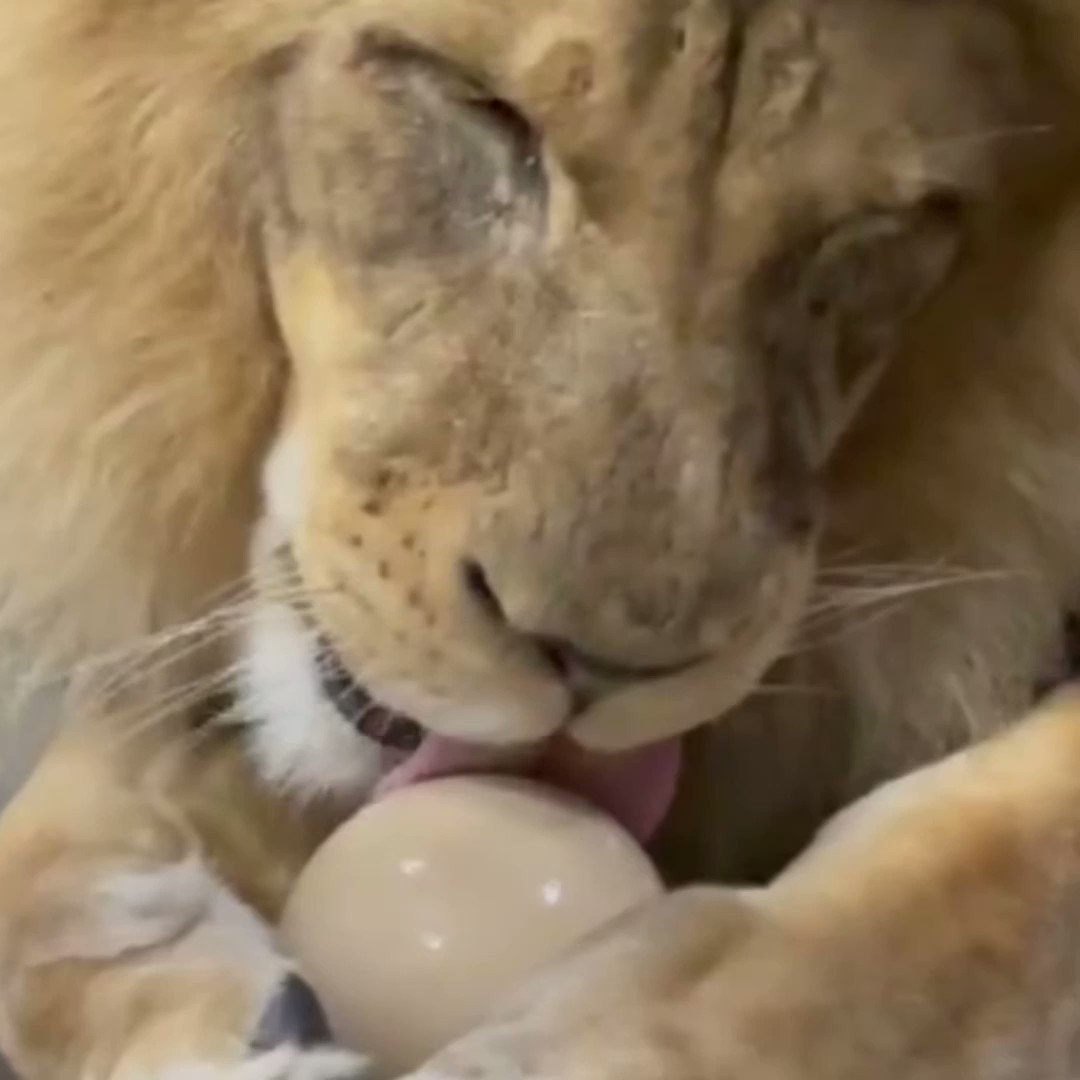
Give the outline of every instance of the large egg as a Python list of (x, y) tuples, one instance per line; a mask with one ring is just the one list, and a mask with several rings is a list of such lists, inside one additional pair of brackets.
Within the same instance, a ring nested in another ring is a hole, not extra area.
[(372, 1055), (383, 1076), (410, 1070), (480, 1020), (528, 975), (572, 948), (583, 936), (662, 891), (658, 876), (637, 843), (608, 817), (584, 804), (530, 782), (506, 779), (454, 778), (416, 785), (365, 808), (329, 838), (303, 873), (283, 917), (282, 936), (324, 1005), (335, 1037), (344, 1045)]

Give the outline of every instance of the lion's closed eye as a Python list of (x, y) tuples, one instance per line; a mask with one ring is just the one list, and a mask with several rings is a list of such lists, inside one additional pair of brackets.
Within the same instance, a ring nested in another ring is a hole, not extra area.
[[(311, 63), (280, 88), (279, 116), (290, 153), (283, 190), (291, 211), (317, 226), (346, 259), (371, 269), (419, 258), (488, 259), (524, 233), (539, 236), (543, 226), (546, 186), (541, 134), (517, 107), (495, 93), (457, 63), (397, 35), (371, 31), (360, 35), (351, 53), (343, 57), (329, 53), (320, 64)], [(335, 96), (326, 95), (326, 82), (335, 85)]]
[(902, 208), (874, 208), (859, 211), (826, 228), (810, 230), (765, 267), (757, 283), (754, 333), (770, 358), (779, 387), (778, 398), (813, 462), (823, 463), (865, 403), (884, 370), (908, 321), (946, 277), (955, 263), (963, 242), (964, 203), (958, 194), (941, 191)]

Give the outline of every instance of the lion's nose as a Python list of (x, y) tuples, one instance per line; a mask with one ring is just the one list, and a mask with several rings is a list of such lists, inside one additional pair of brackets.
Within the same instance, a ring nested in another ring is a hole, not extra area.
[(604, 691), (630, 682), (658, 678), (678, 673), (700, 662), (704, 657), (699, 653), (689, 653), (678, 659), (655, 663), (645, 663), (641, 659), (602, 654), (584, 646), (570, 636), (561, 635), (549, 626), (541, 627), (534, 625), (527, 612), (515, 611), (513, 606), (505, 603), (482, 564), (474, 560), (465, 560), (462, 566), (465, 591), (490, 620), (496, 621), (518, 637), (529, 640), (544, 659), (583, 696), (592, 697)]

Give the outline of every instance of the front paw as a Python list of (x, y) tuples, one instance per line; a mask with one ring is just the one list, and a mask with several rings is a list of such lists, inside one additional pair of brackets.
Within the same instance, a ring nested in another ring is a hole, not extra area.
[(710, 1028), (695, 1000), (701, 979), (752, 935), (762, 916), (742, 894), (702, 888), (678, 893), (621, 922), (577, 955), (540, 976), (488, 1023), (441, 1052), (407, 1080), (699, 1080), (702, 1074), (702, 1027)]
[(613, 1011), (602, 1018), (592, 1015), (593, 1024), (570, 1022), (543, 1012), (492, 1023), (468, 1035), (434, 1058), (407, 1080), (699, 1080), (690, 1043), (682, 1045), (645, 1015), (622, 1015)]
[(178, 1063), (155, 1073), (152, 1080), (364, 1080), (368, 1073), (368, 1061), (361, 1056), (334, 1045), (325, 1013), (308, 983), (293, 972), (285, 975), (264, 1006), (248, 1038), (248, 1052), (242, 1060), (226, 1063), (203, 1061)]
[[(247, 1053), (233, 1061), (202, 1060), (179, 1061), (165, 1068), (151, 1071), (151, 1080), (366, 1080), (369, 1074), (369, 1059), (335, 1045), (323, 1010), (310, 986), (293, 971), (285, 974), (263, 1007), (247, 1039)], [(127, 1080), (128, 1072), (122, 1072), (117, 1080)], [(136, 1080), (145, 1080), (145, 1072), (141, 1072)]]
[(367, 1075), (367, 1061), (360, 1056), (333, 1046), (309, 1047), (284, 1045), (262, 1053), (258, 1053), (245, 1061), (230, 1065), (197, 1062), (178, 1064), (158, 1072), (152, 1080), (363, 1080)]

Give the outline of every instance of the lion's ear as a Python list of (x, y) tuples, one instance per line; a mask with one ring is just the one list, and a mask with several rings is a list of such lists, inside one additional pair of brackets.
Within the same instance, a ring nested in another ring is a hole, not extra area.
[(962, 208), (957, 200), (941, 197), (904, 208), (864, 211), (786, 253), (784, 265), (768, 276), (766, 343), (778, 403), (813, 466), (824, 465), (876, 386), (895, 351), (906, 325), (948, 275), (960, 248)]

